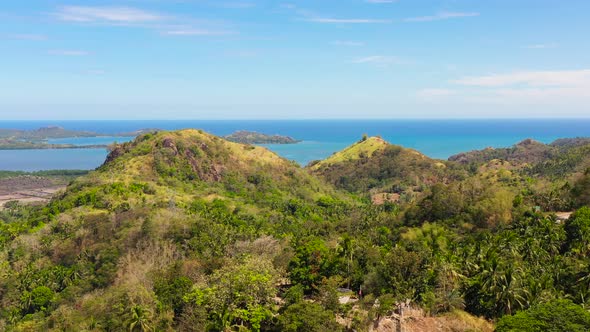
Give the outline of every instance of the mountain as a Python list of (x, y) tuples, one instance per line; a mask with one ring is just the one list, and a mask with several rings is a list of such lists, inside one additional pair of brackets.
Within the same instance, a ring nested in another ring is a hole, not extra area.
[(559, 177), (570, 176), (583, 173), (590, 165), (590, 139), (586, 138), (573, 138), (571, 139), (559, 139), (549, 144), (545, 144), (529, 139), (524, 140), (509, 148), (488, 148), (483, 150), (461, 153), (450, 157), (449, 160), (473, 167), (477, 167), (495, 160), (501, 160), (507, 162), (514, 167), (523, 168), (527, 175), (538, 177)]
[(393, 194), (392, 198), (396, 200), (401, 195), (411, 196), (416, 193), (423, 191), (426, 187), (439, 182), (448, 182), (451, 178), (457, 176), (448, 167), (448, 162), (432, 159), (422, 154), (417, 151), (390, 144), (379, 137), (369, 137), (362, 140), (322, 161), (312, 163), (307, 167), (312, 173), (317, 175), (339, 188), (356, 193), (370, 193), (378, 200), (374, 195)]
[[(243, 277), (241, 293), (251, 290), (253, 298), (238, 307), (224, 307), (217, 299), (228, 301), (239, 294), (221, 294), (217, 292), (208, 297), (211, 313), (231, 310), (230, 321), (235, 322), (241, 310), (258, 308), (267, 311), (273, 308), (279, 281), (284, 279), (293, 252), (290, 248), (290, 237), (328, 227), (328, 220), (338, 221), (355, 202), (292, 162), (282, 158), (264, 148), (233, 143), (197, 130), (143, 134), (134, 141), (113, 147), (105, 163), (95, 171), (72, 182), (64, 192), (45, 207), (22, 214), (22, 205), (11, 205), (9, 210), (0, 213), (0, 256), (6, 265), (0, 265), (0, 317), (10, 317), (20, 323), (11, 327), (16, 330), (49, 330), (53, 329), (94, 330), (130, 330), (134, 319), (148, 319), (150, 329), (165, 330), (178, 329), (200, 330), (205, 328), (208, 315), (204, 307), (197, 305), (203, 299), (185, 302), (183, 296), (202, 296), (194, 292), (217, 288), (228, 278)], [(14, 249), (24, 254), (10, 254)]]
[[(495, 322), (535, 325), (545, 305), (571, 308), (572, 316), (564, 319), (587, 328), (588, 314), (582, 307), (586, 302), (589, 246), (590, 208), (586, 206), (589, 195), (590, 171), (578, 174), (588, 155), (581, 141), (563, 141), (547, 149), (557, 151), (547, 157), (535, 153), (509, 161), (489, 158), (505, 152), (489, 151), (471, 163), (435, 160), (375, 137), (364, 139), (325, 160), (303, 168), (261, 147), (234, 143), (198, 130), (146, 133), (129, 142), (113, 146), (103, 166), (72, 181), (65, 190), (46, 205), (36, 206), (11, 202), (0, 210), (0, 331), (340, 331), (402, 328), (425, 332), (437, 327), (446, 331), (491, 330)], [(528, 141), (516, 149), (533, 152), (547, 148)], [(547, 166), (546, 176), (532, 176), (532, 170)], [(567, 211), (571, 216), (558, 222), (555, 211)], [(515, 323), (510, 318), (516, 311), (523, 312)]]

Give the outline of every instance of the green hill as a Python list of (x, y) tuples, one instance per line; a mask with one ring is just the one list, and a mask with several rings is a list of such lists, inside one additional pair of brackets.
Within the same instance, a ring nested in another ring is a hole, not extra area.
[[(203, 291), (217, 287), (218, 277), (244, 276), (244, 293), (250, 288), (256, 298), (237, 308), (228, 319), (233, 323), (240, 311), (254, 306), (265, 312), (273, 308), (272, 298), (276, 296), (275, 284), (284, 277), (292, 252), (289, 248), (289, 237), (328, 227), (328, 220), (340, 220), (355, 203), (296, 165), (263, 148), (232, 143), (196, 129), (143, 135), (132, 142), (114, 146), (104, 165), (70, 184), (65, 193), (51, 202), (47, 207), (19, 216), (23, 208), (17, 205), (4, 213), (17, 219), (12, 223), (0, 223), (0, 244), (3, 265), (0, 265), (0, 314), (20, 323), (14, 326), (18, 330), (72, 329), (77, 330), (127, 330), (138, 314), (145, 315), (152, 329), (197, 329), (207, 323), (207, 313), (183, 300), (183, 296), (202, 296), (191, 292), (193, 285), (201, 285)], [(181, 315), (203, 315), (181, 323)], [(221, 293), (210, 298), (212, 307)], [(231, 309), (218, 306), (212, 313)], [(267, 287), (264, 295), (257, 287)]]
[(390, 144), (378, 137), (371, 137), (360, 141), (342, 151), (336, 153), (327, 159), (308, 166), (311, 172), (325, 179), (337, 187), (351, 192), (376, 194), (381, 193), (389, 193), (409, 196), (422, 191), (433, 184), (447, 182), (452, 178), (458, 176), (453, 171), (449, 170), (446, 162), (432, 159), (414, 150)]
[[(43, 207), (11, 203), (0, 211), (0, 330), (15, 331), (320, 331), (367, 330), (370, 326), (384, 328), (397, 327), (396, 311), (403, 306), (409, 328), (430, 330), (436, 326), (452, 331), (491, 330), (494, 321), (528, 309), (528, 320), (545, 321), (534, 309), (555, 299), (568, 299), (568, 306), (582, 313), (587, 302), (590, 210), (587, 206), (590, 172), (580, 172), (587, 157), (585, 145), (577, 141), (562, 141), (550, 148), (560, 150), (546, 157), (535, 153), (521, 162), (490, 158), (506, 152), (489, 152), (468, 163), (436, 160), (376, 138), (367, 138), (321, 162), (303, 168), (263, 148), (233, 143), (198, 130), (148, 133), (128, 143), (113, 146), (105, 163), (98, 169), (73, 181), (64, 192)], [(550, 211), (579, 208), (569, 219), (560, 222)], [(533, 143), (516, 148), (539, 150), (539, 144)]]

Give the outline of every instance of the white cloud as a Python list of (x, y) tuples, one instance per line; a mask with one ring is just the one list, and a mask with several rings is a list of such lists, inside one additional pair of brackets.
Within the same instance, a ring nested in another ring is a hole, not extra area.
[(89, 52), (80, 50), (49, 50), (47, 53), (51, 55), (68, 56), (86, 56), (90, 54)]
[(252, 8), (256, 7), (256, 4), (252, 2), (230, 2), (226, 3), (222, 3), (221, 5), (223, 8), (234, 9), (245, 9)]
[(430, 88), (428, 89), (423, 89), (419, 91), (418, 91), (417, 95), (422, 98), (427, 98), (425, 99), (451, 96), (457, 93), (455, 90), (447, 89), (434, 88)]
[(445, 20), (457, 18), (474, 17), (481, 15), (476, 12), (440, 12), (434, 15), (418, 17), (406, 18), (405, 21), (408, 22), (428, 22), (432, 21)]
[(417, 92), (417, 97), (424, 101), (449, 102), (458, 104), (495, 105), (512, 107), (533, 106), (545, 109), (559, 109), (565, 111), (572, 109), (586, 109), (590, 101), (590, 69), (582, 69), (580, 70), (543, 71), (523, 71), (501, 74), (495, 74), (463, 78), (451, 81), (455, 86), (450, 89), (424, 89)]
[(374, 19), (360, 18), (339, 18), (317, 17), (311, 17), (304, 19), (307, 21), (317, 23), (340, 24), (382, 24), (391, 23), (391, 20)]
[(362, 46), (366, 45), (362, 42), (357, 41), (341, 40), (337, 40), (330, 43), (331, 45), (340, 46), (345, 46), (356, 47)]
[(528, 45), (523, 48), (532, 49), (543, 49), (556, 48), (558, 45), (554, 43), (551, 43), (547, 44), (538, 44)]
[(103, 7), (81, 6), (64, 6), (59, 8), (55, 15), (59, 19), (65, 21), (93, 23), (130, 24), (148, 23), (160, 21), (165, 19), (165, 16), (157, 13), (154, 13), (131, 7)]
[[(185, 17), (169, 15), (157, 12), (153, 12), (131, 7), (118, 7), (80, 6), (64, 6), (59, 8), (54, 14), (57, 19), (67, 22), (91, 24), (110, 26), (120, 26), (151, 29), (156, 31), (163, 36), (217, 36), (231, 34), (235, 33), (232, 31), (228, 31), (219, 26), (221, 24), (210, 21), (202, 20), (195, 20)], [(242, 1), (234, 3), (225, 3), (221, 5), (245, 8), (251, 4)]]
[(102, 75), (106, 74), (106, 71), (98, 69), (94, 69), (92, 70), (88, 70), (87, 69), (86, 74), (91, 75)]
[(48, 39), (47, 36), (38, 34), (11, 34), (13, 35), (8, 35), (7, 38), (12, 39), (21, 40), (40, 41), (44, 41)]
[(177, 29), (169, 30), (162, 32), (163, 35), (172, 36), (215, 36), (233, 34), (233, 32), (229, 31), (214, 30), (198, 29), (194, 29)]
[(467, 77), (452, 81), (452, 83), (469, 86), (490, 87), (502, 87), (520, 85), (535, 87), (552, 86), (577, 86), (586, 85), (590, 86), (590, 69), (585, 69), (581, 70), (551, 71), (523, 71), (504, 74), (494, 74), (482, 76), (471, 77)]
[(398, 57), (394, 56), (374, 55), (373, 56), (369, 56), (356, 59), (352, 61), (352, 63), (361, 64), (372, 64), (380, 66), (407, 64), (408, 62), (403, 60)]

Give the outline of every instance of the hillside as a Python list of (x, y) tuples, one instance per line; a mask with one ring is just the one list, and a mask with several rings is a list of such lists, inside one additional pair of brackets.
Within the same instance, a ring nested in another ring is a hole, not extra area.
[[(64, 320), (76, 330), (89, 329), (97, 321), (104, 330), (126, 330), (128, 322), (140, 309), (150, 316), (150, 325), (195, 329), (195, 321), (173, 323), (169, 317), (191, 310), (187, 315), (201, 315), (199, 307), (185, 305), (181, 298), (189, 294), (193, 284), (208, 287), (205, 282), (211, 276), (211, 288), (217, 282), (212, 272), (225, 276), (241, 273), (260, 279), (260, 283), (243, 287), (269, 287), (264, 296), (252, 303), (265, 309), (272, 308), (275, 283), (283, 277), (292, 254), (282, 234), (298, 234), (325, 224), (328, 219), (339, 220), (353, 202), (298, 166), (263, 148), (232, 143), (197, 130), (145, 134), (132, 142), (114, 147), (103, 166), (69, 185), (66, 191), (44, 208), (28, 210), (19, 205), (13, 205), (0, 216), (4, 228), (0, 228), (0, 255), (6, 255), (17, 248), (26, 255), (1, 256), (8, 265), (1, 265), (0, 282), (0, 305), (2, 316), (10, 315), (19, 323), (17, 330), (47, 330)], [(160, 313), (155, 305), (161, 301), (169, 308)], [(30, 235), (25, 229), (36, 229)]]
[(371, 137), (362, 140), (322, 161), (311, 164), (308, 168), (311, 172), (325, 179), (337, 187), (351, 192), (376, 194), (385, 193), (407, 196), (408, 199), (435, 183), (446, 182), (457, 174), (449, 170), (446, 162), (429, 158), (417, 151), (390, 144), (378, 137)]
[(501, 160), (509, 162), (511, 165), (524, 166), (529, 169), (528, 174), (535, 176), (562, 176), (566, 174), (580, 173), (590, 166), (590, 139), (584, 138), (574, 138), (570, 139), (559, 139), (549, 144), (545, 144), (529, 139), (523, 141), (508, 148), (490, 148), (458, 154), (450, 157), (449, 160), (466, 165), (473, 165), (477, 166), (495, 160)]
[[(34, 206), (12, 203), (0, 212), (0, 331), (361, 331), (388, 329), (401, 321), (409, 331), (427, 331), (435, 327), (447, 331), (491, 330), (498, 319), (506, 327), (544, 320), (542, 305), (571, 307), (571, 320), (590, 322), (581, 304), (586, 304), (590, 211), (586, 204), (590, 171), (581, 175), (567, 190), (578, 193), (578, 200), (559, 203), (578, 210), (561, 223), (553, 214), (538, 210), (538, 201), (559, 204), (543, 195), (567, 180), (529, 179), (522, 169), (498, 158), (474, 166), (433, 160), (417, 152), (389, 144), (378, 138), (368, 138), (329, 158), (305, 169), (261, 147), (233, 143), (198, 130), (147, 133), (126, 144), (115, 145), (102, 167), (73, 181), (65, 191), (46, 205)], [(576, 155), (566, 154), (538, 162), (558, 164)], [(370, 194), (392, 204), (374, 204), (363, 198)], [(567, 143), (571, 152), (584, 146)]]

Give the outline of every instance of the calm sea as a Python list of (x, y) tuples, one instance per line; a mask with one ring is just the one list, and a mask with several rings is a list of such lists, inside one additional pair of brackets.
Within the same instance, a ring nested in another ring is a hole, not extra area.
[[(107, 135), (113, 135), (145, 128), (157, 128), (167, 130), (190, 128), (198, 128), (217, 135), (226, 135), (238, 130), (250, 130), (268, 134), (277, 134), (291, 136), (304, 142), (292, 145), (264, 145), (284, 157), (305, 165), (310, 161), (323, 158), (359, 140), (363, 134), (379, 135), (391, 143), (415, 149), (433, 158), (445, 159), (456, 153), (489, 147), (508, 147), (528, 137), (547, 143), (559, 138), (568, 137), (590, 137), (590, 119), (551, 119), (549, 120), (362, 120), (232, 121), (54, 121), (0, 121), (0, 128), (33, 129), (50, 125), (58, 125), (67, 129), (92, 131)], [(36, 150), (0, 151), (0, 170), (24, 170), (28, 171), (52, 169), (92, 169), (103, 163), (107, 153), (105, 149), (74, 149), (72, 150)], [(132, 139), (128, 137), (99, 137), (97, 138), (77, 138), (52, 140), (53, 143), (69, 143), (81, 145), (106, 144), (116, 141), (121, 142)]]

